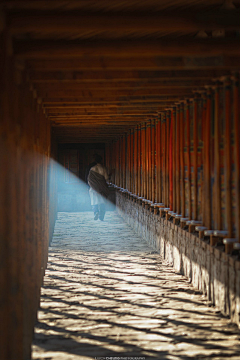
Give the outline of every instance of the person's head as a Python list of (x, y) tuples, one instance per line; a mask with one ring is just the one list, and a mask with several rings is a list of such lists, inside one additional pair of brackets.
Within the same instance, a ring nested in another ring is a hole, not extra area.
[(94, 159), (96, 162), (101, 164), (102, 162), (102, 156), (101, 156), (97, 154), (95, 154), (94, 157)]

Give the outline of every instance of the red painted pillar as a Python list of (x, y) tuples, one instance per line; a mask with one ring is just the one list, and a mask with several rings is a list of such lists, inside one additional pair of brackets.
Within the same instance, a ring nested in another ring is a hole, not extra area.
[(161, 162), (161, 155), (162, 151), (161, 144), (161, 115), (160, 113), (158, 117), (156, 120), (156, 143), (155, 147), (156, 151), (156, 201), (157, 203), (161, 203), (162, 201), (162, 190), (161, 173), (162, 169)]
[(134, 135), (133, 133), (134, 139), (134, 187), (133, 191), (135, 195), (136, 194), (138, 193), (138, 180), (137, 173), (138, 167), (137, 169), (138, 163), (138, 129), (136, 126), (134, 129)]
[(185, 124), (184, 119), (184, 103), (180, 103), (180, 110), (179, 119), (180, 123), (179, 128), (180, 132), (180, 184), (181, 204), (181, 213), (182, 217), (185, 217), (186, 215), (185, 205), (186, 201), (185, 196), (185, 157), (184, 150), (185, 152), (184, 141), (185, 130), (184, 127)]
[(212, 101), (212, 93), (210, 87), (207, 91), (206, 102), (206, 106), (204, 126), (204, 210), (203, 215), (204, 225), (209, 229), (213, 228), (212, 227), (211, 206), (211, 188), (210, 183), (211, 185), (210, 170), (210, 139), (211, 123)]
[(176, 109), (176, 122), (175, 129), (176, 145), (175, 149), (176, 173), (176, 211), (179, 215), (181, 213), (180, 200), (180, 104), (177, 104)]
[(154, 118), (151, 123), (151, 167), (152, 179), (152, 183), (151, 187), (152, 189), (151, 200), (152, 202), (156, 202), (156, 121)]
[(137, 195), (140, 196), (141, 196), (141, 125), (138, 125), (137, 128), (138, 147), (137, 152), (138, 152), (137, 163)]
[(166, 165), (167, 161), (166, 146), (166, 139), (167, 135), (166, 126), (166, 112), (163, 112), (161, 116), (161, 135), (162, 153), (162, 177), (163, 195), (163, 202), (166, 207), (167, 205), (167, 182)]
[(141, 196), (144, 198), (148, 197), (147, 196), (146, 177), (146, 123), (142, 123), (141, 126), (141, 151), (142, 157), (141, 155), (142, 160), (141, 167), (142, 170), (141, 175), (142, 184), (141, 189), (142, 187), (142, 192)]

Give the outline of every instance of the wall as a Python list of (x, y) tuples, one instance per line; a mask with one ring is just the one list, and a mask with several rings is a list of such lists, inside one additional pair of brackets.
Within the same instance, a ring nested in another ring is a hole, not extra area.
[(211, 246), (206, 238), (201, 240), (197, 235), (182, 229), (179, 225), (175, 225), (170, 221), (163, 218), (158, 214), (154, 214), (149, 208), (147, 209), (142, 205), (141, 201), (137, 201), (122, 191), (117, 191), (116, 195), (117, 199), (117, 209), (119, 213), (125, 220), (136, 232), (153, 246), (169, 264), (173, 266), (176, 272), (188, 277), (194, 288), (202, 292), (213, 305), (220, 310), (222, 314), (229, 316), (232, 322), (236, 323), (240, 328), (240, 257), (228, 255), (224, 253), (223, 249)]
[(49, 240), (49, 235), (53, 230), (53, 220), (49, 229), (49, 194), (51, 187), (47, 180), (50, 169), (50, 126), (35, 95), (30, 88), (23, 68), (19, 68), (10, 51), (9, 38), (3, 31), (0, 36), (0, 110), (0, 167), (1, 171), (0, 182), (0, 284), (1, 291), (0, 296), (0, 360), (27, 360), (31, 358), (31, 346), (33, 335), (33, 331), (40, 299), (40, 289), (46, 265)]

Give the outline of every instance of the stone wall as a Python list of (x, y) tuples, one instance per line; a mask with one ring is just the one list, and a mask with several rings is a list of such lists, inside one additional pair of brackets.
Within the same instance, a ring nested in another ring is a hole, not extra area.
[(221, 313), (230, 317), (231, 321), (235, 323), (240, 327), (240, 260), (226, 254), (218, 248), (210, 246), (207, 242), (203, 240), (174, 224), (170, 221), (160, 217), (125, 195), (117, 191), (116, 198), (117, 211), (136, 232), (139, 235), (148, 241), (177, 272), (187, 277), (195, 289), (201, 291), (207, 298)]

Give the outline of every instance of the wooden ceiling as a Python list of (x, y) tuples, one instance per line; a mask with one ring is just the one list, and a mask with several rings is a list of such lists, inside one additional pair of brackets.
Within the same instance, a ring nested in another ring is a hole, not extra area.
[(157, 114), (176, 102), (193, 96), (194, 91), (212, 83), (219, 76), (227, 75), (240, 68), (240, 0), (191, 0), (94, 0), (16, 0), (0, 1), (1, 22), (5, 21), (17, 69), (23, 72), (37, 102), (51, 122), (58, 142), (104, 142), (115, 138), (141, 122), (157, 116)]

